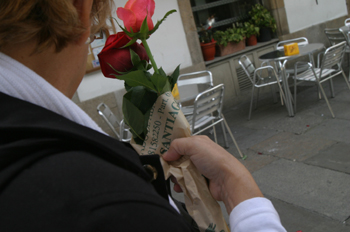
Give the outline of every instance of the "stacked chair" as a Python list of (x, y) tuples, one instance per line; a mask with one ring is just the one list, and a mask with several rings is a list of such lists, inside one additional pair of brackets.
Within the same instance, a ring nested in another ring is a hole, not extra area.
[[(185, 106), (181, 105), (181, 109), (184, 113), (190, 125), (192, 135), (197, 135), (209, 129), (213, 129), (215, 142), (217, 143), (217, 136), (215, 128), (215, 125), (221, 124), (224, 138), (225, 147), (228, 147), (228, 142), (226, 133), (226, 129), (234, 143), (239, 154), (242, 159), (246, 158), (242, 153), (222, 113), (224, 93), (224, 84), (220, 84), (216, 86), (213, 86), (213, 81), (211, 71), (203, 71), (201, 72), (196, 72), (180, 75), (177, 82), (180, 94), (180, 102), (193, 100), (193, 103)], [(190, 87), (200, 89), (202, 84), (207, 85), (203, 91), (194, 91), (187, 97), (181, 98), (182, 89), (185, 87)]]
[[(188, 103), (195, 99), (198, 93), (203, 92), (201, 91), (207, 90), (213, 87), (213, 79), (212, 74), (209, 70), (205, 70), (203, 71), (193, 72), (179, 75), (177, 83), (181, 98), (180, 98), (179, 102), (181, 109), (185, 116), (187, 115), (191, 115), (193, 112), (193, 103)], [(186, 102), (186, 107), (181, 104), (185, 102)]]

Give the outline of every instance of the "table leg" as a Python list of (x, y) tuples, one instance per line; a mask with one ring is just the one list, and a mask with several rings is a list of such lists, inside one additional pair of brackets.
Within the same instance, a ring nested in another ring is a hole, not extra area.
[(288, 115), (291, 117), (295, 116), (294, 115), (293, 107), (292, 103), (291, 96), (288, 83), (285, 67), (285, 65), (287, 61), (284, 61), (282, 65), (279, 61), (276, 65), (280, 67), (281, 74), (282, 76), (283, 88), (285, 92), (285, 104), (288, 111)]

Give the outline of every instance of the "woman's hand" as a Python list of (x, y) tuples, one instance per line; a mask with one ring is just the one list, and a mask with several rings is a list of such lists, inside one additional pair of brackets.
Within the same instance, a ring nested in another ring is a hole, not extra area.
[[(169, 161), (174, 161), (178, 159), (183, 155), (188, 155), (195, 166), (196, 166), (200, 173), (210, 180), (209, 187), (211, 193), (214, 199), (224, 202), (229, 214), (234, 207), (243, 201), (255, 197), (262, 197), (262, 194), (248, 170), (233, 156), (206, 136), (191, 136), (193, 137), (176, 139), (172, 142), (169, 151), (163, 155), (164, 160)], [(180, 191), (179, 186), (175, 184), (175, 191)]]

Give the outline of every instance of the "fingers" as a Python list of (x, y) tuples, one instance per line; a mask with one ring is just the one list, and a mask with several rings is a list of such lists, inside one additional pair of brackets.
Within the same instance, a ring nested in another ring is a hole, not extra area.
[(173, 140), (168, 151), (162, 156), (166, 161), (174, 161), (179, 159), (181, 155), (185, 155), (188, 153), (189, 145), (189, 140), (191, 140), (191, 138), (181, 138)]
[(173, 176), (171, 176), (170, 179), (174, 184), (174, 188), (173, 186), (174, 191), (179, 193), (182, 192), (183, 192), (182, 189), (178, 183), (176, 178)]
[[(179, 159), (182, 155), (189, 156), (191, 160), (201, 174), (208, 178), (210, 180), (209, 189), (214, 199), (224, 201), (226, 207), (229, 212), (242, 201), (255, 197), (264, 197), (248, 170), (235, 158), (223, 148), (211, 140), (206, 136), (192, 136), (192, 137), (176, 139), (172, 142), (168, 151), (163, 156), (164, 161), (174, 161)], [(179, 185), (174, 183), (174, 191), (182, 191)]]
[(168, 151), (162, 156), (166, 161), (173, 161), (177, 160), (183, 155), (190, 155), (194, 154), (196, 149), (198, 149), (198, 148), (195, 144), (199, 142), (201, 140), (206, 140), (210, 139), (206, 136), (192, 136), (194, 137), (181, 138), (173, 140)]
[(181, 187), (179, 186), (181, 185), (176, 184), (175, 183), (173, 188), (175, 192), (179, 193), (183, 192)]

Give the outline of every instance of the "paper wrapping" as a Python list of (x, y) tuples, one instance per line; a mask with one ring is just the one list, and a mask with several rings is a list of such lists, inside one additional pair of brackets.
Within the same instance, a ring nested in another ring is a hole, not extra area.
[[(188, 212), (199, 226), (200, 231), (207, 232), (227, 232), (229, 229), (225, 221), (220, 207), (217, 201), (212, 197), (205, 179), (199, 172), (191, 161), (188, 156), (182, 156), (179, 160), (168, 163), (161, 157), (161, 161), (166, 179), (172, 175), (176, 178), (184, 193), (185, 197), (185, 204)], [(190, 126), (182, 112), (178, 104), (174, 99), (171, 92), (166, 92), (157, 99), (151, 110), (150, 117), (148, 124), (148, 133), (142, 146), (138, 145), (132, 139), (131, 144), (139, 155), (150, 155), (157, 154), (162, 156), (169, 148), (173, 139), (191, 136)]]

